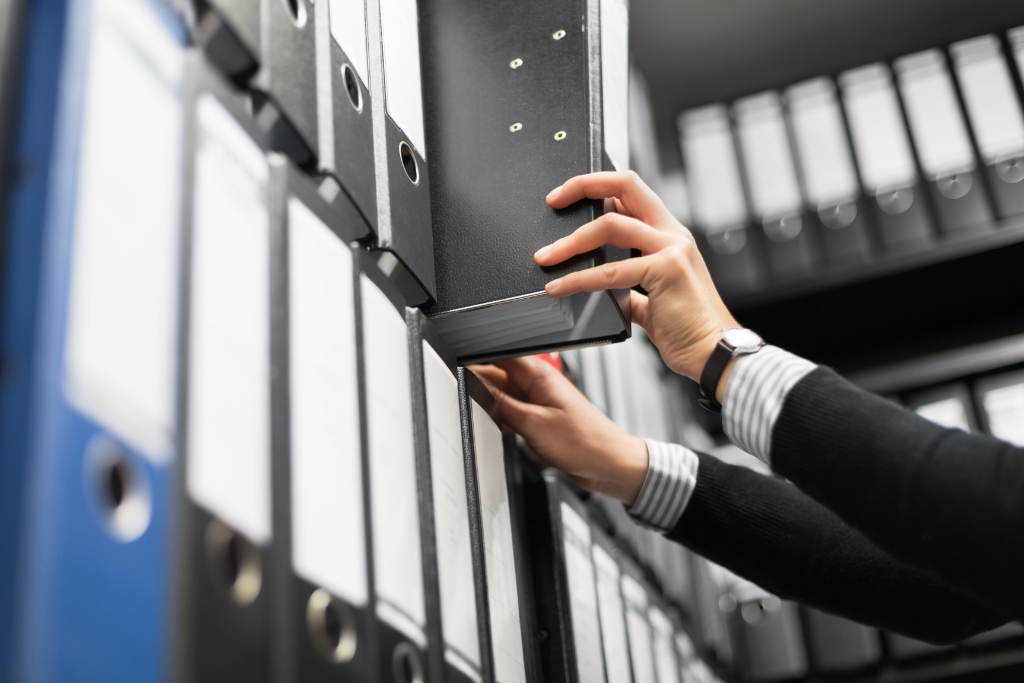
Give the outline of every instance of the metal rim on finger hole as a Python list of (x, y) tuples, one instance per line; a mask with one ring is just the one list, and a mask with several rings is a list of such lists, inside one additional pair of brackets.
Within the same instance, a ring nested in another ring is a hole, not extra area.
[(523, 60), (520, 58), (516, 58), (511, 61), (509, 65), (511, 69), (517, 69), (523, 65)]
[(510, 132), (514, 132), (513, 133), (517, 132), (522, 129), (523, 125), (519, 122), (514, 122), (516, 123), (511, 124), (509, 128)]
[(553, 40), (560, 40), (566, 36), (566, 31), (561, 29), (556, 31), (552, 35)]
[(563, 130), (559, 131), (554, 134), (554, 138), (556, 141), (560, 141), (564, 140), (567, 136), (567, 133)]

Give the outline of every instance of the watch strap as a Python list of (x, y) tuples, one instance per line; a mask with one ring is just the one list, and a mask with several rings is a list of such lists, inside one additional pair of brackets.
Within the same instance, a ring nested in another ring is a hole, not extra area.
[(720, 412), (722, 407), (716, 398), (717, 385), (735, 349), (722, 338), (715, 347), (708, 359), (701, 374), (699, 385), (703, 398), (698, 400), (699, 405), (712, 412)]

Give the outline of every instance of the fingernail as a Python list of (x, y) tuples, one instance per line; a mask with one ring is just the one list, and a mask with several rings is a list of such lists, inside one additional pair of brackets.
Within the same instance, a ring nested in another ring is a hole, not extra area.
[(550, 292), (558, 287), (561, 281), (561, 278), (558, 278), (549, 282), (545, 287), (546, 291)]
[(561, 189), (561, 186), (554, 188), (547, 196), (546, 199), (551, 199), (556, 195), (558, 194)]
[(541, 259), (547, 257), (551, 253), (552, 249), (552, 245), (547, 245), (538, 250), (535, 254), (535, 259)]

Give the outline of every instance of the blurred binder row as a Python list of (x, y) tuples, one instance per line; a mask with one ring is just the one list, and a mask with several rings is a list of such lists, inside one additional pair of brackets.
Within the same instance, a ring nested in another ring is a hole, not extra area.
[(730, 105), (715, 104), (683, 112), (677, 122), (687, 177), (692, 221), (710, 269), (724, 293), (733, 299), (865, 271), (874, 263), (909, 261), (942, 245), (970, 245), (1018, 225), (1024, 206), (1024, 116), (1021, 104), (1020, 64), (1024, 63), (1024, 29), (1015, 29), (901, 57), (890, 63), (881, 62), (739, 99)]

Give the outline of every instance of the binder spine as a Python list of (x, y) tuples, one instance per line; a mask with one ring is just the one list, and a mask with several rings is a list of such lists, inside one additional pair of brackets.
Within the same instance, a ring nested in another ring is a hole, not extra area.
[(485, 683), (495, 682), (493, 649), (490, 625), (491, 621), (485, 562), (485, 553), (480, 504), (480, 498), (473, 418), (471, 389), (466, 377), (471, 371), (459, 366), (458, 371), (460, 412), (462, 431), (462, 443), (464, 456), (473, 560), (473, 566), (481, 659), (481, 668), (482, 678)]

